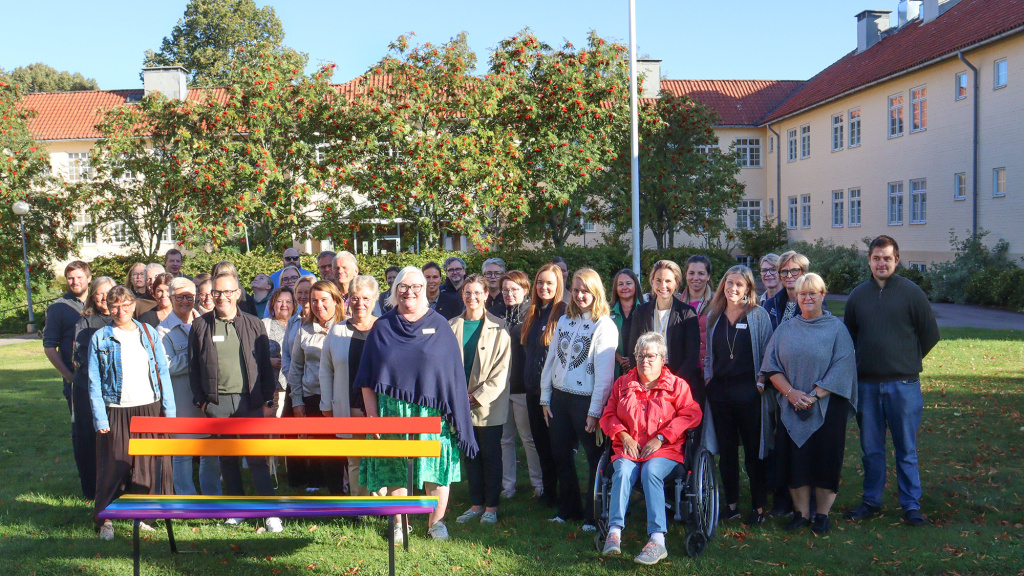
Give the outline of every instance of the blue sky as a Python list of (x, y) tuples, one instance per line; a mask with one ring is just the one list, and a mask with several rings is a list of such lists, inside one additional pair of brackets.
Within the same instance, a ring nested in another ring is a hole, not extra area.
[[(663, 75), (673, 79), (807, 79), (855, 47), (855, 14), (865, 9), (896, 10), (897, 0), (758, 1), (637, 0), (637, 52), (662, 60)], [(464, 29), (483, 67), (491, 46), (527, 26), (549, 44), (560, 45), (566, 40), (580, 45), (591, 28), (607, 39), (628, 43), (628, 0), (463, 1), (459, 0), (354, 2), (346, 0), (257, 0), (257, 5), (273, 4), (285, 28), (287, 45), (310, 55), (310, 63), (336, 62), (335, 82), (346, 81), (360, 74), (386, 54), (388, 43), (402, 33), (416, 32), (416, 42), (443, 43)], [(97, 79), (102, 89), (141, 88), (139, 76), (144, 50), (157, 48), (184, 12), (187, 0), (124, 1), (49, 0), (45, 2), (6, 2), (0, 20), (0, 68), (8, 70), (37, 61)]]

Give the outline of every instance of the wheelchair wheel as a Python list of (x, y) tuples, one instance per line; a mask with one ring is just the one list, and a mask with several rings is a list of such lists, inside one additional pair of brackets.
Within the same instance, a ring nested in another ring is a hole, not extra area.
[(701, 450), (696, 459), (691, 475), (691, 484), (688, 496), (692, 496), (693, 500), (691, 524), (703, 537), (704, 542), (713, 538), (717, 529), (720, 507), (717, 474), (713, 456), (708, 450)]
[(609, 450), (605, 450), (598, 464), (595, 476), (595, 484), (593, 492), (596, 529), (594, 536), (594, 544), (597, 551), (602, 552), (609, 529), (610, 500), (612, 480), (612, 473), (611, 454)]
[(707, 540), (703, 533), (698, 531), (688, 533), (685, 539), (685, 547), (687, 555), (691, 558), (696, 558), (706, 549)]

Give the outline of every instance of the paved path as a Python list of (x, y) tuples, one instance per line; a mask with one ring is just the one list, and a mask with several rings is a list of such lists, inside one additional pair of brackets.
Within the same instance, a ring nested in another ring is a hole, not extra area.
[[(998, 309), (969, 305), (963, 305), (944, 303), (932, 303), (932, 308), (935, 313), (937, 322), (940, 327), (965, 327), (972, 328), (1024, 330), (1024, 314), (1016, 313)], [(848, 297), (844, 295), (828, 295), (826, 300), (845, 301)]]
[(33, 334), (14, 335), (0, 338), (0, 346), (22, 343), (28, 341), (41, 341), (41, 333), (38, 332)]

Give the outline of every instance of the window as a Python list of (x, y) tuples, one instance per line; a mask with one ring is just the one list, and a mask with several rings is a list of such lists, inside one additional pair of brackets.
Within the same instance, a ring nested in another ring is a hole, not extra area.
[(926, 179), (910, 180), (910, 193), (911, 207), (910, 216), (910, 224), (922, 224), (926, 223), (927, 189)]
[(790, 129), (787, 133), (787, 144), (788, 154), (787, 159), (789, 163), (797, 160), (797, 133), (796, 129)]
[(96, 236), (95, 231), (87, 231), (86, 227), (92, 223), (92, 216), (87, 212), (83, 210), (75, 213), (72, 228), (74, 237), (78, 239), (81, 244), (86, 245), (96, 244)]
[(995, 168), (993, 171), (993, 197), (1000, 197), (1005, 196), (1006, 190), (1006, 172), (1005, 168)]
[(89, 152), (74, 152), (68, 154), (68, 182), (81, 182), (90, 180), (91, 173), (89, 161)]
[(861, 224), (861, 190), (858, 188), (853, 188), (849, 190), (849, 227), (859, 227)]
[(903, 225), (903, 207), (904, 203), (903, 192), (903, 182), (888, 183), (888, 195), (889, 199), (888, 210), (888, 225)]
[(775, 153), (774, 152), (775, 145), (774, 142), (774, 136), (770, 136), (769, 139), (769, 154)]
[(735, 150), (739, 152), (739, 166), (746, 168), (761, 168), (761, 146), (759, 138), (743, 138), (734, 140), (733, 145)]
[(713, 143), (705, 145), (695, 146), (695, 152), (702, 155), (707, 156), (711, 154), (713, 150), (718, 150), (719, 148), (717, 138)]
[(129, 234), (127, 229), (123, 222), (115, 222), (110, 229), (110, 239), (112, 244), (119, 245), (129, 244)]
[(912, 119), (911, 126), (911, 132), (924, 131), (927, 127), (927, 86), (922, 86), (911, 90)]
[(774, 216), (775, 212), (775, 200), (773, 199), (769, 199), (769, 214)]
[(922, 273), (926, 272), (926, 264), (922, 262), (909, 262), (909, 266), (911, 270), (916, 270)]
[(811, 153), (810, 142), (810, 125), (805, 125), (800, 127), (800, 158), (809, 158)]
[(962, 172), (954, 174), (954, 200), (964, 200), (966, 197), (966, 173)]
[(843, 227), (844, 223), (844, 190), (832, 190), (832, 227)]
[(1007, 83), (1007, 60), (1004, 58), (996, 61), (995, 60), (993, 73), (994, 79), (994, 89), (999, 89), (1005, 87)]
[(859, 108), (849, 110), (849, 142), (848, 147), (852, 148), (860, 146), (861, 142), (861, 112)]
[(160, 238), (160, 242), (165, 243), (170, 243), (174, 242), (173, 225), (169, 224), (163, 231)]
[(903, 134), (904, 126), (903, 112), (904, 98), (902, 94), (889, 97), (889, 113), (888, 136), (890, 138), (901, 136)]
[(811, 198), (810, 194), (801, 195), (800, 204), (801, 228), (810, 228), (811, 224)]
[(788, 229), (796, 229), (798, 226), (798, 200), (796, 196), (788, 197)]
[(839, 151), (843, 149), (844, 145), (844, 115), (840, 113), (832, 116), (832, 151)]
[(584, 233), (592, 233), (596, 231), (596, 226), (595, 222), (587, 218), (589, 211), (586, 207), (581, 208), (581, 213), (580, 224), (583, 229)]
[(962, 100), (967, 98), (968, 90), (968, 79), (967, 72), (961, 72), (956, 74), (955, 79), (955, 100), (957, 101)]
[(748, 200), (741, 201), (736, 211), (737, 220), (736, 225), (736, 229), (752, 229), (761, 225), (761, 200)]

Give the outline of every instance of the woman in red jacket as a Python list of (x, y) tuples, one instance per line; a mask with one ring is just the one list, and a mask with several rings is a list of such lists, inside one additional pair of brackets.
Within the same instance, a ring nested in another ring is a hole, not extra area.
[(601, 428), (613, 442), (613, 475), (608, 534), (602, 555), (621, 555), (621, 532), (632, 488), (639, 476), (642, 482), (647, 510), (649, 541), (634, 560), (641, 564), (652, 565), (668, 556), (664, 536), (667, 529), (664, 486), (664, 480), (684, 458), (685, 431), (700, 424), (702, 414), (701, 407), (694, 401), (688, 383), (664, 367), (667, 351), (665, 339), (659, 332), (649, 332), (639, 336), (634, 349), (637, 366), (616, 380), (600, 421)]

